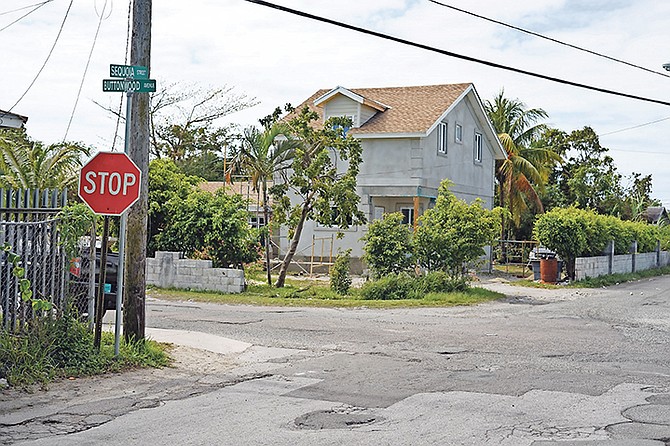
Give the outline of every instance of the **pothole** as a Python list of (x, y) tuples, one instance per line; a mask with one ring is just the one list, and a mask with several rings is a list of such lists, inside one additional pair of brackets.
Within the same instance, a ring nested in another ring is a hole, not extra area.
[(526, 296), (511, 296), (506, 299), (507, 303), (511, 304), (532, 305), (546, 305), (550, 303), (549, 301), (545, 301), (534, 299), (530, 297)]
[(373, 415), (367, 412), (367, 409), (351, 408), (340, 410), (329, 410), (315, 411), (297, 417), (294, 421), (295, 428), (313, 430), (332, 429), (350, 429), (369, 425), (383, 420), (383, 417)]

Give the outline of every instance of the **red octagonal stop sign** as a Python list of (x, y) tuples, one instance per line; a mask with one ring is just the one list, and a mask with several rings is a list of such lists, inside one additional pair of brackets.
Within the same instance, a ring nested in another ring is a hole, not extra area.
[(82, 199), (96, 214), (109, 215), (120, 215), (139, 199), (141, 172), (137, 166), (125, 153), (113, 152), (99, 152), (87, 163), (83, 166), (80, 173), (78, 194)]

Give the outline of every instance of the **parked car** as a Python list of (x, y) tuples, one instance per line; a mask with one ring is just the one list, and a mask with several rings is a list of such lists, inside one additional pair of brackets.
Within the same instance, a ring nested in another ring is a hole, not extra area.
[[(80, 315), (84, 316), (88, 314), (88, 306), (90, 267), (89, 253), (88, 248), (84, 248), (80, 257), (71, 259), (70, 266), (69, 288), (71, 297)], [(105, 273), (104, 306), (104, 310), (114, 310), (116, 307), (117, 283), (117, 276), (119, 259), (118, 253), (108, 251), (107, 255)], [(97, 296), (99, 280), (101, 251), (96, 251), (95, 279), (95, 296)]]

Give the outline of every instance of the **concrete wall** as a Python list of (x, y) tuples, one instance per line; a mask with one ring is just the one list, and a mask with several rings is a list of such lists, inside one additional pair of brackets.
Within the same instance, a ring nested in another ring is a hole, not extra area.
[(194, 260), (182, 258), (182, 253), (176, 252), (165, 252), (157, 251), (154, 258), (146, 258), (146, 274), (147, 284), (165, 288), (191, 289), (222, 292), (223, 293), (239, 293), (243, 291), (245, 286), (244, 271), (235, 269), (213, 268), (211, 260)]
[[(613, 256), (612, 267), (612, 274), (623, 274), (628, 273), (666, 266), (670, 263), (670, 253), (662, 250), (657, 256), (656, 252), (632, 254), (618, 255)], [(609, 274), (609, 256), (591, 257), (577, 258), (575, 261), (575, 280), (582, 280), (588, 278), (594, 278), (600, 276)], [(657, 265), (657, 257), (661, 259)], [(633, 263), (636, 265), (633, 270)]]

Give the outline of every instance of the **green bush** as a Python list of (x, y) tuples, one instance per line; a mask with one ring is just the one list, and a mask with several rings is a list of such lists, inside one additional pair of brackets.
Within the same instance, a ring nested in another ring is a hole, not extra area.
[(396, 274), (408, 270), (413, 262), (411, 255), (412, 250), (410, 226), (402, 224), (403, 217), (401, 213), (385, 214), (381, 220), (376, 220), (370, 223), (367, 234), (361, 239), (365, 242), (363, 259), (371, 269), (373, 277), (379, 278), (389, 274)]
[(331, 289), (341, 295), (345, 295), (348, 294), (352, 281), (350, 273), (351, 253), (351, 249), (347, 249), (347, 250), (339, 254), (336, 259), (330, 272), (330, 285)]
[(481, 200), (476, 200), (470, 204), (457, 198), (449, 189), (451, 183), (446, 179), (440, 186), (435, 207), (426, 211), (419, 221), (419, 225), (413, 238), (416, 257), (420, 265), (428, 271), (444, 271), (454, 278), (463, 276), (465, 272), (464, 268), (467, 264), (475, 261), (485, 254), (484, 247), (491, 244), (498, 236), (501, 224), (501, 210), (498, 208), (492, 211), (483, 208)]
[(367, 300), (394, 300), (409, 299), (413, 289), (414, 278), (406, 273), (401, 273), (397, 274), (389, 274), (374, 281), (365, 283), (361, 290), (361, 298)]
[(422, 294), (464, 291), (468, 288), (469, 279), (465, 276), (453, 277), (446, 273), (441, 271), (431, 271), (417, 279), (417, 288)]
[(427, 295), (431, 293), (444, 293), (462, 291), (468, 290), (468, 281), (464, 276), (454, 277), (443, 271), (434, 271), (422, 276), (416, 277), (406, 273), (395, 274), (391, 274), (374, 281), (366, 283), (361, 290), (361, 298), (368, 300), (389, 300), (412, 299), (423, 299)]
[(638, 252), (652, 252), (656, 250), (657, 240), (662, 239), (662, 231), (656, 227), (642, 222), (623, 221), (615, 217), (599, 215), (592, 211), (573, 208), (555, 208), (537, 218), (534, 229), (534, 237), (546, 247), (554, 251), (565, 261), (569, 277), (574, 279), (574, 261), (576, 257), (602, 255), (610, 241), (614, 241), (615, 254), (629, 254), (632, 242), (637, 240), (638, 246)]

